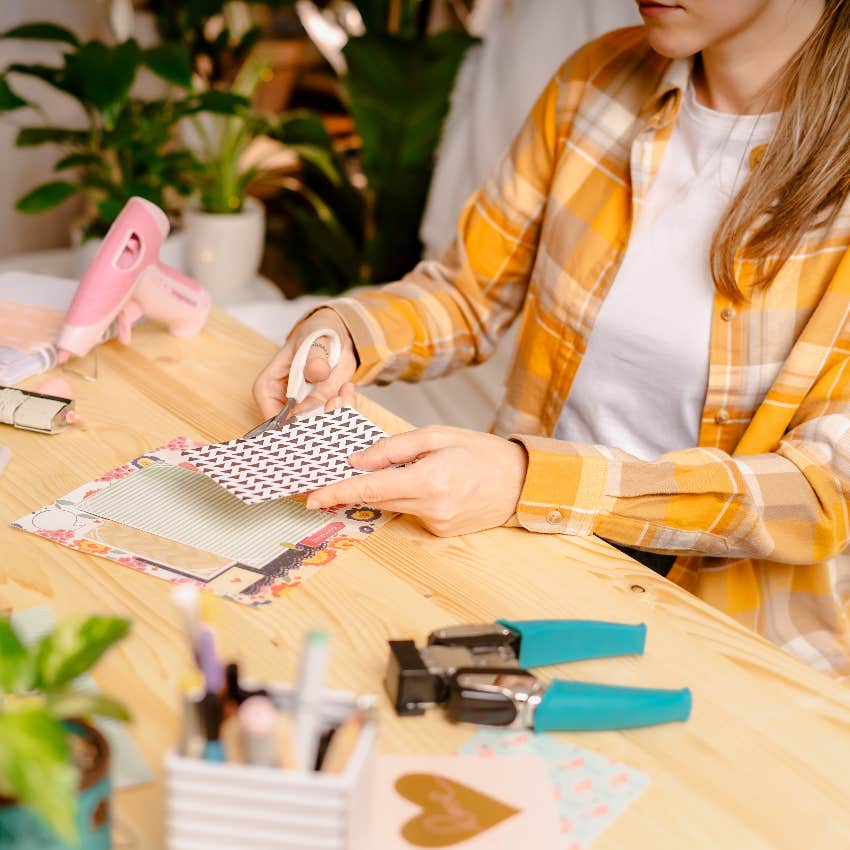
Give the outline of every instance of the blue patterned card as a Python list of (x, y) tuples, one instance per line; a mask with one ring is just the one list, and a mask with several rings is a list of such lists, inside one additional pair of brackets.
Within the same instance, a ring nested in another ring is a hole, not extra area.
[(558, 850), (585, 850), (602, 831), (638, 796), (649, 786), (651, 780), (648, 774), (612, 760), (600, 754), (563, 742), (545, 734), (537, 734), (522, 730), (506, 730), (486, 729), (478, 732), (459, 749), (460, 754), (484, 757), (538, 755), (545, 760), (553, 785), (553, 790), (560, 818), (562, 842)]

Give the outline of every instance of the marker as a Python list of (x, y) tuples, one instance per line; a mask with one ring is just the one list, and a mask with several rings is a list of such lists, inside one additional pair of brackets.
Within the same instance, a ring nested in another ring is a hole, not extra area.
[(268, 696), (267, 690), (263, 688), (251, 689), (247, 689), (243, 688), (239, 677), (238, 665), (235, 663), (229, 663), (225, 668), (226, 692), (228, 700), (237, 705), (240, 705), (251, 696)]
[(202, 700), (202, 705), (205, 735), (206, 739), (203, 750), (203, 759), (209, 761), (225, 761), (224, 749), (220, 738), (222, 715), (222, 707), (221, 700), (218, 694), (208, 692)]
[(327, 670), (329, 654), (329, 639), (327, 633), (320, 631), (308, 631), (302, 646), (294, 714), (295, 732), (295, 750), (298, 769), (308, 771), (314, 769), (319, 741), (321, 722), (321, 693)]
[(217, 654), (215, 632), (210, 625), (203, 623), (198, 627), (197, 638), (197, 655), (198, 663), (204, 675), (207, 693), (222, 694), (225, 684), (225, 674)]
[(277, 766), (280, 768), (293, 770), (297, 768), (297, 760), (294, 747), (294, 740), (293, 727), (291, 715), (280, 711), (276, 711), (275, 726), (275, 747)]
[(220, 738), (226, 760), (232, 763), (243, 763), (246, 761), (242, 745), (239, 723), (236, 716), (233, 715), (226, 718), (221, 725), (220, 734)]
[(203, 677), (199, 670), (195, 669), (184, 675), (181, 681), (181, 692), (183, 700), (183, 718), (179, 751), (182, 756), (192, 758), (202, 758), (206, 741), (201, 706), (204, 696)]
[(180, 615), (182, 623), (193, 657), (197, 660), (197, 637), (200, 619), (199, 614), (199, 592), (196, 586), (189, 584), (180, 584), (172, 591), (172, 600)]
[(356, 745), (363, 726), (364, 718), (362, 712), (357, 711), (350, 715), (335, 731), (332, 737), (320, 769), (327, 773), (342, 773), (345, 768)]
[(237, 714), (242, 748), (246, 763), (259, 766), (272, 767), (277, 766), (277, 757), (275, 743), (276, 709), (268, 698), (261, 696), (251, 696), (240, 705)]

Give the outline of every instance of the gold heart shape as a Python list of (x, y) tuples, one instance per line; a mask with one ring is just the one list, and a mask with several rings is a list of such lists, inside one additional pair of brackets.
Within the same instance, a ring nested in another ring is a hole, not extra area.
[(415, 773), (401, 776), (395, 783), (395, 789), (402, 797), (422, 807), (422, 811), (403, 825), (401, 833), (404, 839), (413, 846), (430, 848), (451, 846), (480, 834), (509, 818), (521, 811), (490, 796), (446, 777), (427, 773)]

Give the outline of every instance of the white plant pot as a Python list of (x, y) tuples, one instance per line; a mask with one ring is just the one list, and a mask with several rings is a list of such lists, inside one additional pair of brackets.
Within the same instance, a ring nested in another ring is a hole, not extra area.
[(187, 209), (184, 215), (186, 239), (186, 261), (189, 274), (201, 283), (209, 292), (214, 302), (224, 305), (237, 303), (249, 298), (258, 271), (264, 248), (265, 225), (264, 206), (256, 199), (246, 198), (241, 212), (230, 214), (207, 213), (196, 209)]
[[(79, 280), (93, 260), (97, 252), (103, 243), (103, 239), (90, 239), (82, 241), (81, 228), (75, 226), (72, 230), (71, 239), (74, 251), (73, 266), (74, 277)], [(185, 249), (185, 234), (181, 231), (175, 231), (168, 236), (160, 249), (159, 261), (181, 273), (186, 273)]]

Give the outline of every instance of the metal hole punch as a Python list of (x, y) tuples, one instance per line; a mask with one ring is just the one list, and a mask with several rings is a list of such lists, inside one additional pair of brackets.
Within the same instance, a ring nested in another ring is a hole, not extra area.
[(396, 712), (401, 716), (422, 715), (428, 707), (443, 705), (451, 721), (541, 731), (611, 730), (640, 727), (689, 719), (692, 702), (690, 689), (671, 690), (625, 687), (560, 680), (545, 684), (526, 668), (588, 659), (644, 653), (646, 626), (587, 620), (542, 620), (520, 621), (499, 620), (494, 623), (456, 626), (437, 630), (429, 634), (427, 647), (418, 648), (412, 640), (389, 640), (390, 654), (385, 683)]

